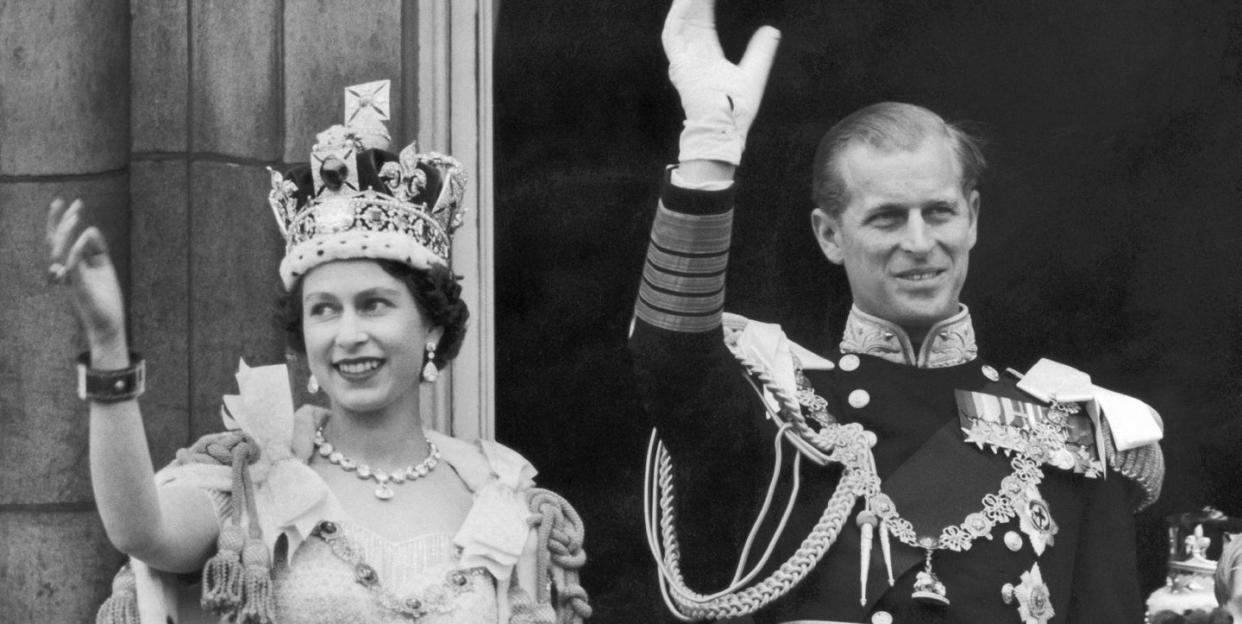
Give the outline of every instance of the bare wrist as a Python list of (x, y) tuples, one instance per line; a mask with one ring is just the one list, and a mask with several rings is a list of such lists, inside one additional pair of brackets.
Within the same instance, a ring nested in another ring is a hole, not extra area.
[(123, 334), (109, 339), (90, 342), (91, 367), (100, 370), (116, 370), (125, 368), (131, 365), (128, 346)]

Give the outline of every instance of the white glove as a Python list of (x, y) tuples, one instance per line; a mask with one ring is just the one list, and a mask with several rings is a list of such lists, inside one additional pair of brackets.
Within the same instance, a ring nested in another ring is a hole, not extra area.
[(762, 27), (752, 36), (742, 60), (736, 65), (726, 59), (719, 44), (714, 21), (714, 0), (675, 0), (666, 19), (662, 36), (663, 47), (669, 60), (669, 77), (680, 96), (686, 119), (680, 139), (680, 158), (682, 162), (699, 159), (712, 160), (738, 165), (744, 148), (747, 133), (758, 111), (780, 36), (779, 30), (769, 26)]

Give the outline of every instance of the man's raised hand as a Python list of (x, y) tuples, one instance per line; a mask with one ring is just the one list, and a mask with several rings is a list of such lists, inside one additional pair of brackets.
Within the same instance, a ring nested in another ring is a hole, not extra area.
[(680, 96), (686, 119), (680, 142), (680, 161), (709, 160), (739, 165), (749, 127), (756, 116), (780, 37), (779, 30), (764, 25), (753, 35), (741, 61), (735, 65), (725, 58), (719, 43), (714, 20), (714, 0), (675, 0), (666, 19), (662, 36), (663, 47), (669, 60), (669, 77)]

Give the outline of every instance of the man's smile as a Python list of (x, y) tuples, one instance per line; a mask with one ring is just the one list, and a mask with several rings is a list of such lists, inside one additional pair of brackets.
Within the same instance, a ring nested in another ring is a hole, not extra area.
[(947, 269), (933, 268), (919, 268), (915, 269), (909, 269), (902, 271), (894, 272), (894, 277), (903, 280), (915, 282), (920, 282), (932, 280), (944, 274)]

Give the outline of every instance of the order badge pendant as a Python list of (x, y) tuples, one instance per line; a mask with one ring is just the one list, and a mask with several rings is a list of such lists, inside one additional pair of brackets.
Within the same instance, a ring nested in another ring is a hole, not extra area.
[(1047, 547), (1055, 544), (1054, 536), (1058, 533), (1059, 528), (1054, 519), (1047, 503), (1041, 496), (1036, 486), (1032, 484), (1025, 487), (1016, 498), (1014, 506), (1018, 517), (1020, 530), (1027, 535), (1033, 549), (1037, 556), (1041, 556)]
[(928, 549), (926, 553), (924, 569), (917, 573), (914, 585), (914, 590), (911, 595), (914, 600), (928, 604), (946, 606), (950, 604), (945, 586), (934, 573), (931, 562), (933, 551)]
[(1051, 603), (1049, 588), (1043, 580), (1039, 566), (1036, 562), (1029, 571), (1022, 573), (1020, 585), (1015, 586), (1011, 583), (1006, 583), (1002, 588), (1002, 598), (1006, 604), (1017, 603), (1018, 615), (1024, 624), (1046, 624), (1056, 615)]

